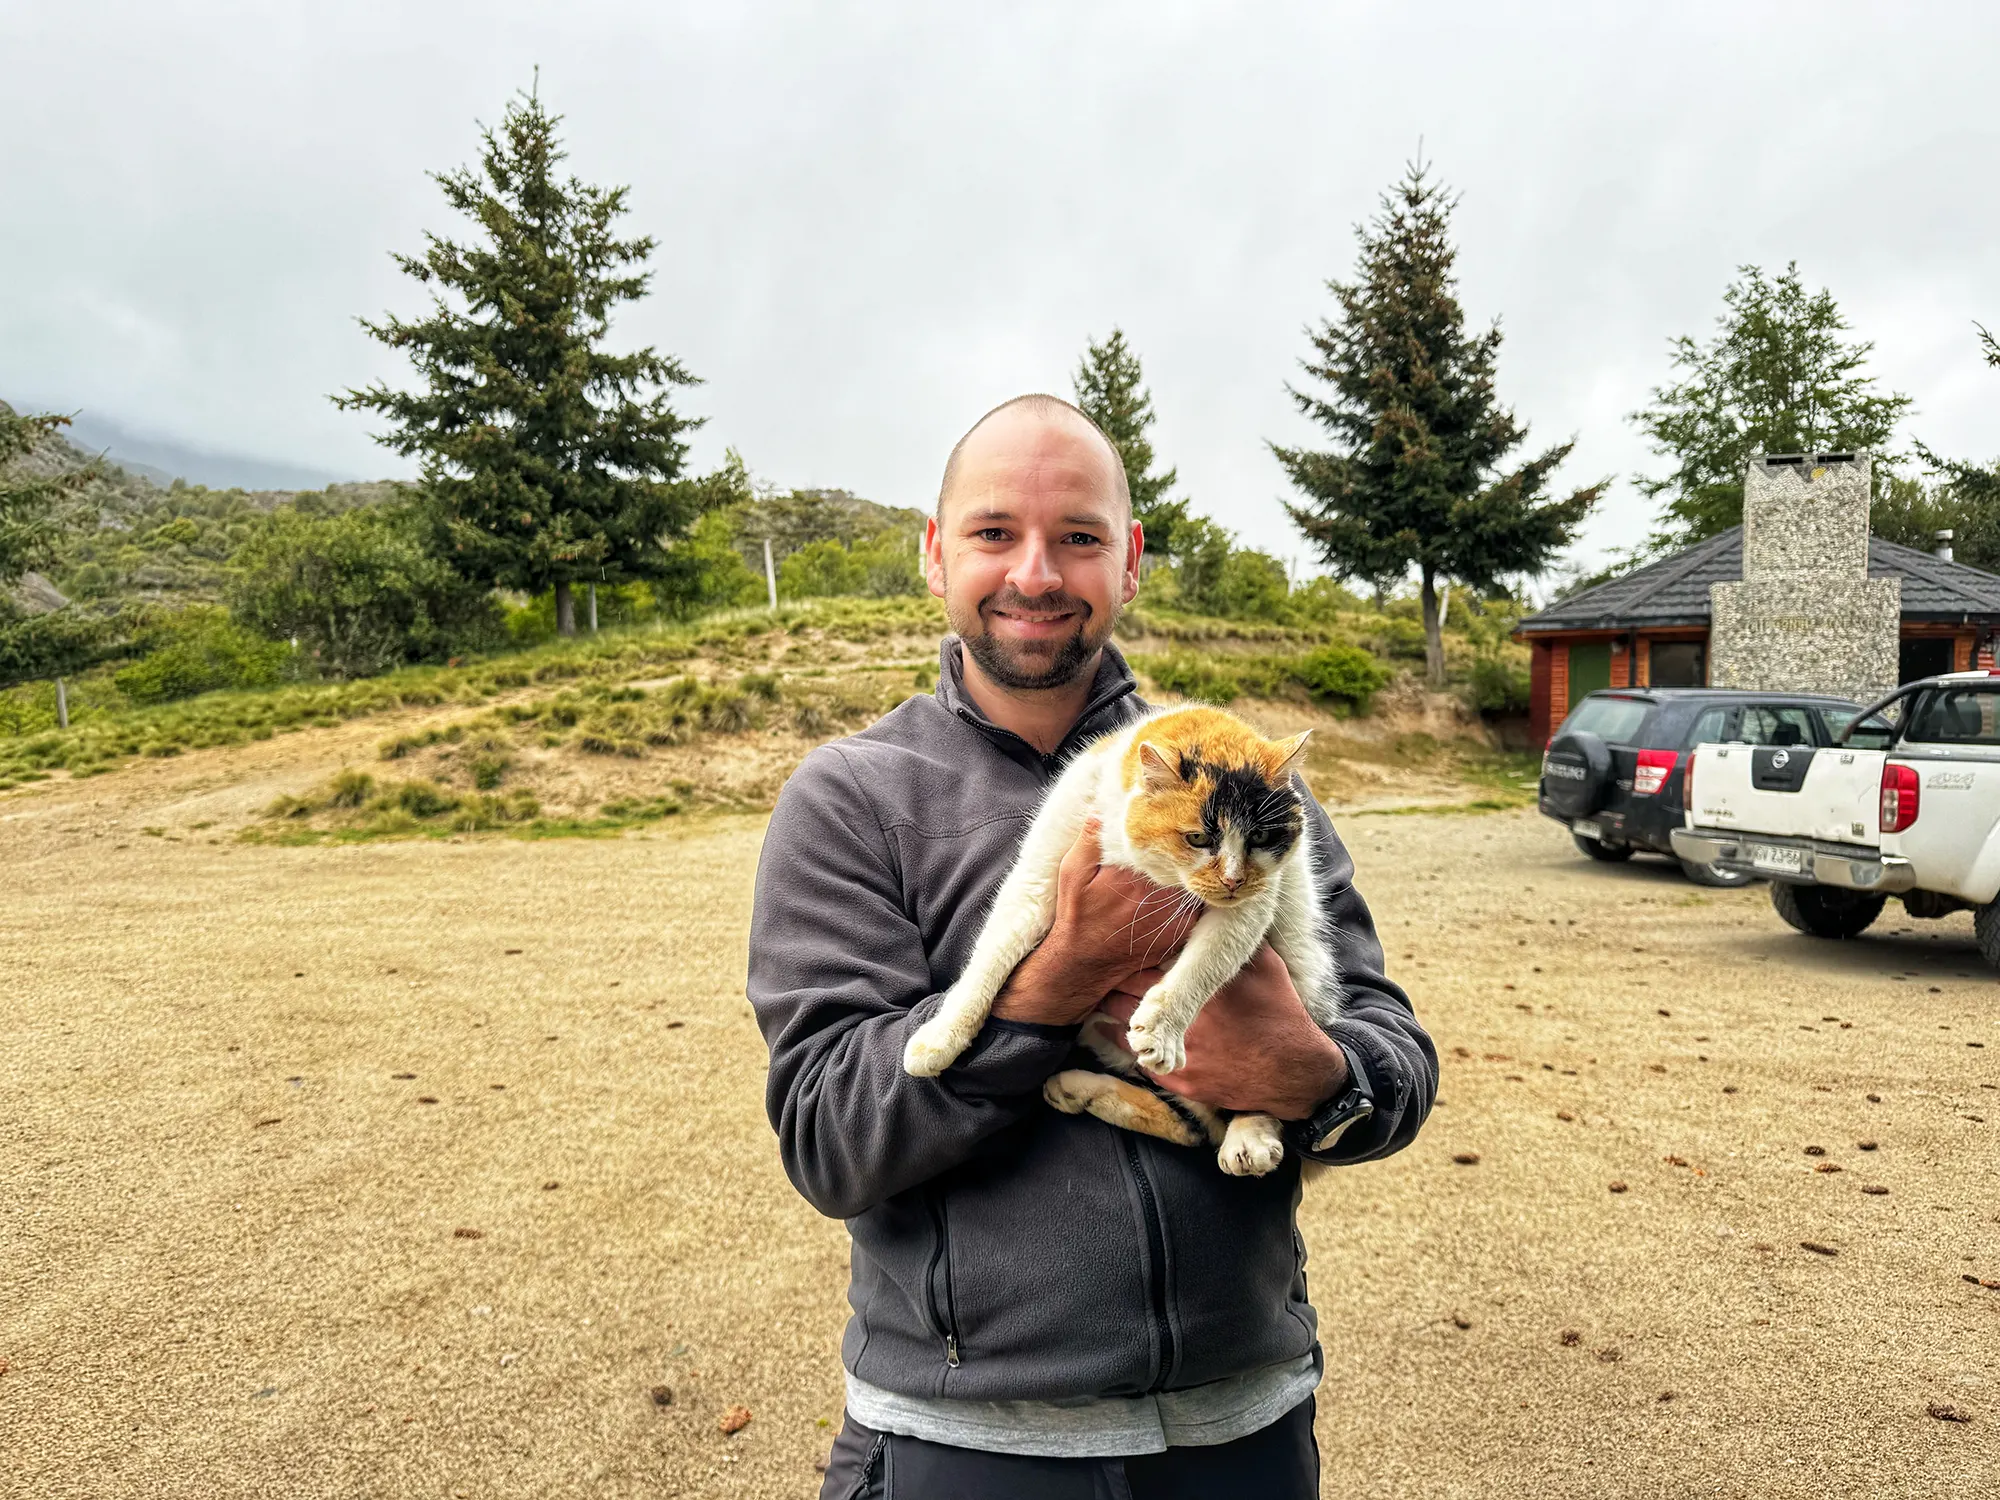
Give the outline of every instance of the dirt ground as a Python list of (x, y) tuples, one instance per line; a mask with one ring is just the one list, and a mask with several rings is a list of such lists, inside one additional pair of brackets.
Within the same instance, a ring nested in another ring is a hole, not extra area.
[[(233, 843), (230, 828), (341, 753), (333, 733), (239, 751), (227, 773), (197, 757), (0, 800), (0, 1162), (0, 1493), (9, 1496), (809, 1496), (837, 1419), (846, 1237), (791, 1193), (762, 1114), (763, 1048), (741, 994), (745, 924), (762, 820), (724, 817), (599, 841), (464, 840), (285, 849)], [(2000, 1003), (1965, 920), (1895, 921), (1850, 946), (1818, 945), (1780, 926), (1761, 891), (1696, 892), (1659, 864), (1593, 867), (1532, 813), (1347, 817), (1342, 822), (1391, 956), (1445, 1055), (1441, 1103), (1417, 1145), (1391, 1161), (1323, 1176), (1303, 1209), (1330, 1373), (1319, 1404), (1327, 1493), (1349, 1497), (1966, 1496), (2000, 1489), (2000, 1293), (1974, 1283), (2000, 1280)], [(741, 1404), (752, 1420), (725, 1436), (719, 1416)]]

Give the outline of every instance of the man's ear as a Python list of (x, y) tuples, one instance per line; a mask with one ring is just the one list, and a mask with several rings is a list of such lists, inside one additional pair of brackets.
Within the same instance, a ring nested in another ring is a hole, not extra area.
[(1302, 768), (1307, 747), (1313, 731), (1309, 729), (1287, 739), (1275, 742), (1274, 748), (1272, 777), (1274, 781), (1281, 783), (1289, 780), (1291, 776)]
[(937, 517), (933, 516), (926, 519), (923, 545), (924, 551), (926, 584), (930, 593), (941, 599), (945, 597), (946, 583), (943, 556), (943, 540)]
[(1150, 742), (1142, 742), (1139, 747), (1139, 757), (1143, 782), (1148, 789), (1156, 789), (1183, 784), (1183, 778), (1163, 753)]
[(1129, 528), (1125, 565), (1121, 582), (1121, 602), (1128, 605), (1136, 597), (1138, 590), (1145, 542), (1142, 524), (1134, 518)]

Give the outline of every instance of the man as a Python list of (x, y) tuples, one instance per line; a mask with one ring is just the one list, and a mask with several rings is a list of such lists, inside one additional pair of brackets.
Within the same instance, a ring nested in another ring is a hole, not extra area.
[(959, 972), (1040, 797), (1071, 752), (1144, 710), (1110, 635), (1121, 606), (1135, 596), (1142, 543), (1117, 452), (1080, 411), (1050, 396), (1026, 396), (988, 413), (953, 450), (926, 537), (928, 580), (950, 619), (935, 696), (911, 698), (868, 730), (808, 755), (779, 798), (759, 865), (748, 991), (771, 1052), (767, 1102), (790, 1179), (820, 1212), (846, 1219), (853, 1240), (845, 1421), (822, 1497), (1317, 1497), (1313, 1396), (1323, 1367), (1295, 1221), (1301, 1157), (1347, 1163), (1393, 1153), (1415, 1136), (1434, 1095), (1437, 1059), (1403, 992), (1382, 975), (1382, 954), (1345, 850), (1315, 803), (1318, 881), (1344, 975), (1345, 1014), (1328, 1035), (1315, 1026), (1268, 948), (1208, 1005), (1188, 1038), (1188, 1064), (1164, 1084), (1224, 1108), (1266, 1111), (1287, 1121), (1287, 1161), (1265, 1178), (1228, 1177), (1207, 1149), (1184, 1148), (1046, 1107), (1039, 1088), (1067, 1062), (1080, 1020), (1109, 997), (1129, 1011), (1186, 934), (1153, 931), (1173, 903), (1133, 873), (1099, 866), (1091, 831), (1064, 862), (1054, 928), (1011, 978), (973, 1047), (937, 1079), (905, 1074), (903, 1046)]

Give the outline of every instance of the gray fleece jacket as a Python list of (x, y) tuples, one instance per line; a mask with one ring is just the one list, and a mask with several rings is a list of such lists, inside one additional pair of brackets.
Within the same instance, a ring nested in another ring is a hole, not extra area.
[[(788, 1176), (814, 1208), (847, 1221), (854, 1247), (843, 1363), (866, 1383), (908, 1396), (1046, 1400), (1186, 1388), (1304, 1355), (1317, 1339), (1294, 1216), (1306, 1143), (1292, 1130), (1286, 1163), (1262, 1179), (1222, 1174), (1211, 1150), (1178, 1146), (1048, 1108), (1039, 1086), (1069, 1060), (1076, 1029), (994, 1020), (941, 1078), (911, 1078), (901, 1067), (904, 1044), (963, 968), (989, 903), (1046, 788), (1074, 749), (1143, 711), (1124, 660), (1107, 647), (1086, 710), (1058, 752), (1048, 756), (985, 719), (963, 693), (959, 643), (946, 640), (936, 695), (911, 698), (864, 732), (813, 751), (786, 784), (768, 829), (757, 878), (747, 990), (771, 1053), (766, 1102)], [(1315, 804), (1318, 879), (1339, 947), (1346, 1010), (1331, 1032), (1372, 1093), (1377, 1111), (1345, 1132), (1321, 1159), (1344, 1163), (1389, 1155), (1413, 1139), (1435, 1096), (1437, 1056), (1402, 990), (1384, 977), (1381, 948), (1344, 847)]]

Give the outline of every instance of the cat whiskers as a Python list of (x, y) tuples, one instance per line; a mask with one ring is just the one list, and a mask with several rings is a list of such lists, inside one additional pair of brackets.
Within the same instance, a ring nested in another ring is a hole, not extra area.
[(1182, 916), (1203, 906), (1201, 898), (1188, 891), (1182, 891), (1169, 902), (1160, 918), (1142, 935), (1137, 930), (1140, 919), (1147, 914), (1147, 905), (1155, 899), (1150, 894), (1139, 902), (1127, 930), (1131, 934), (1127, 953), (1135, 953), (1167, 931)]

